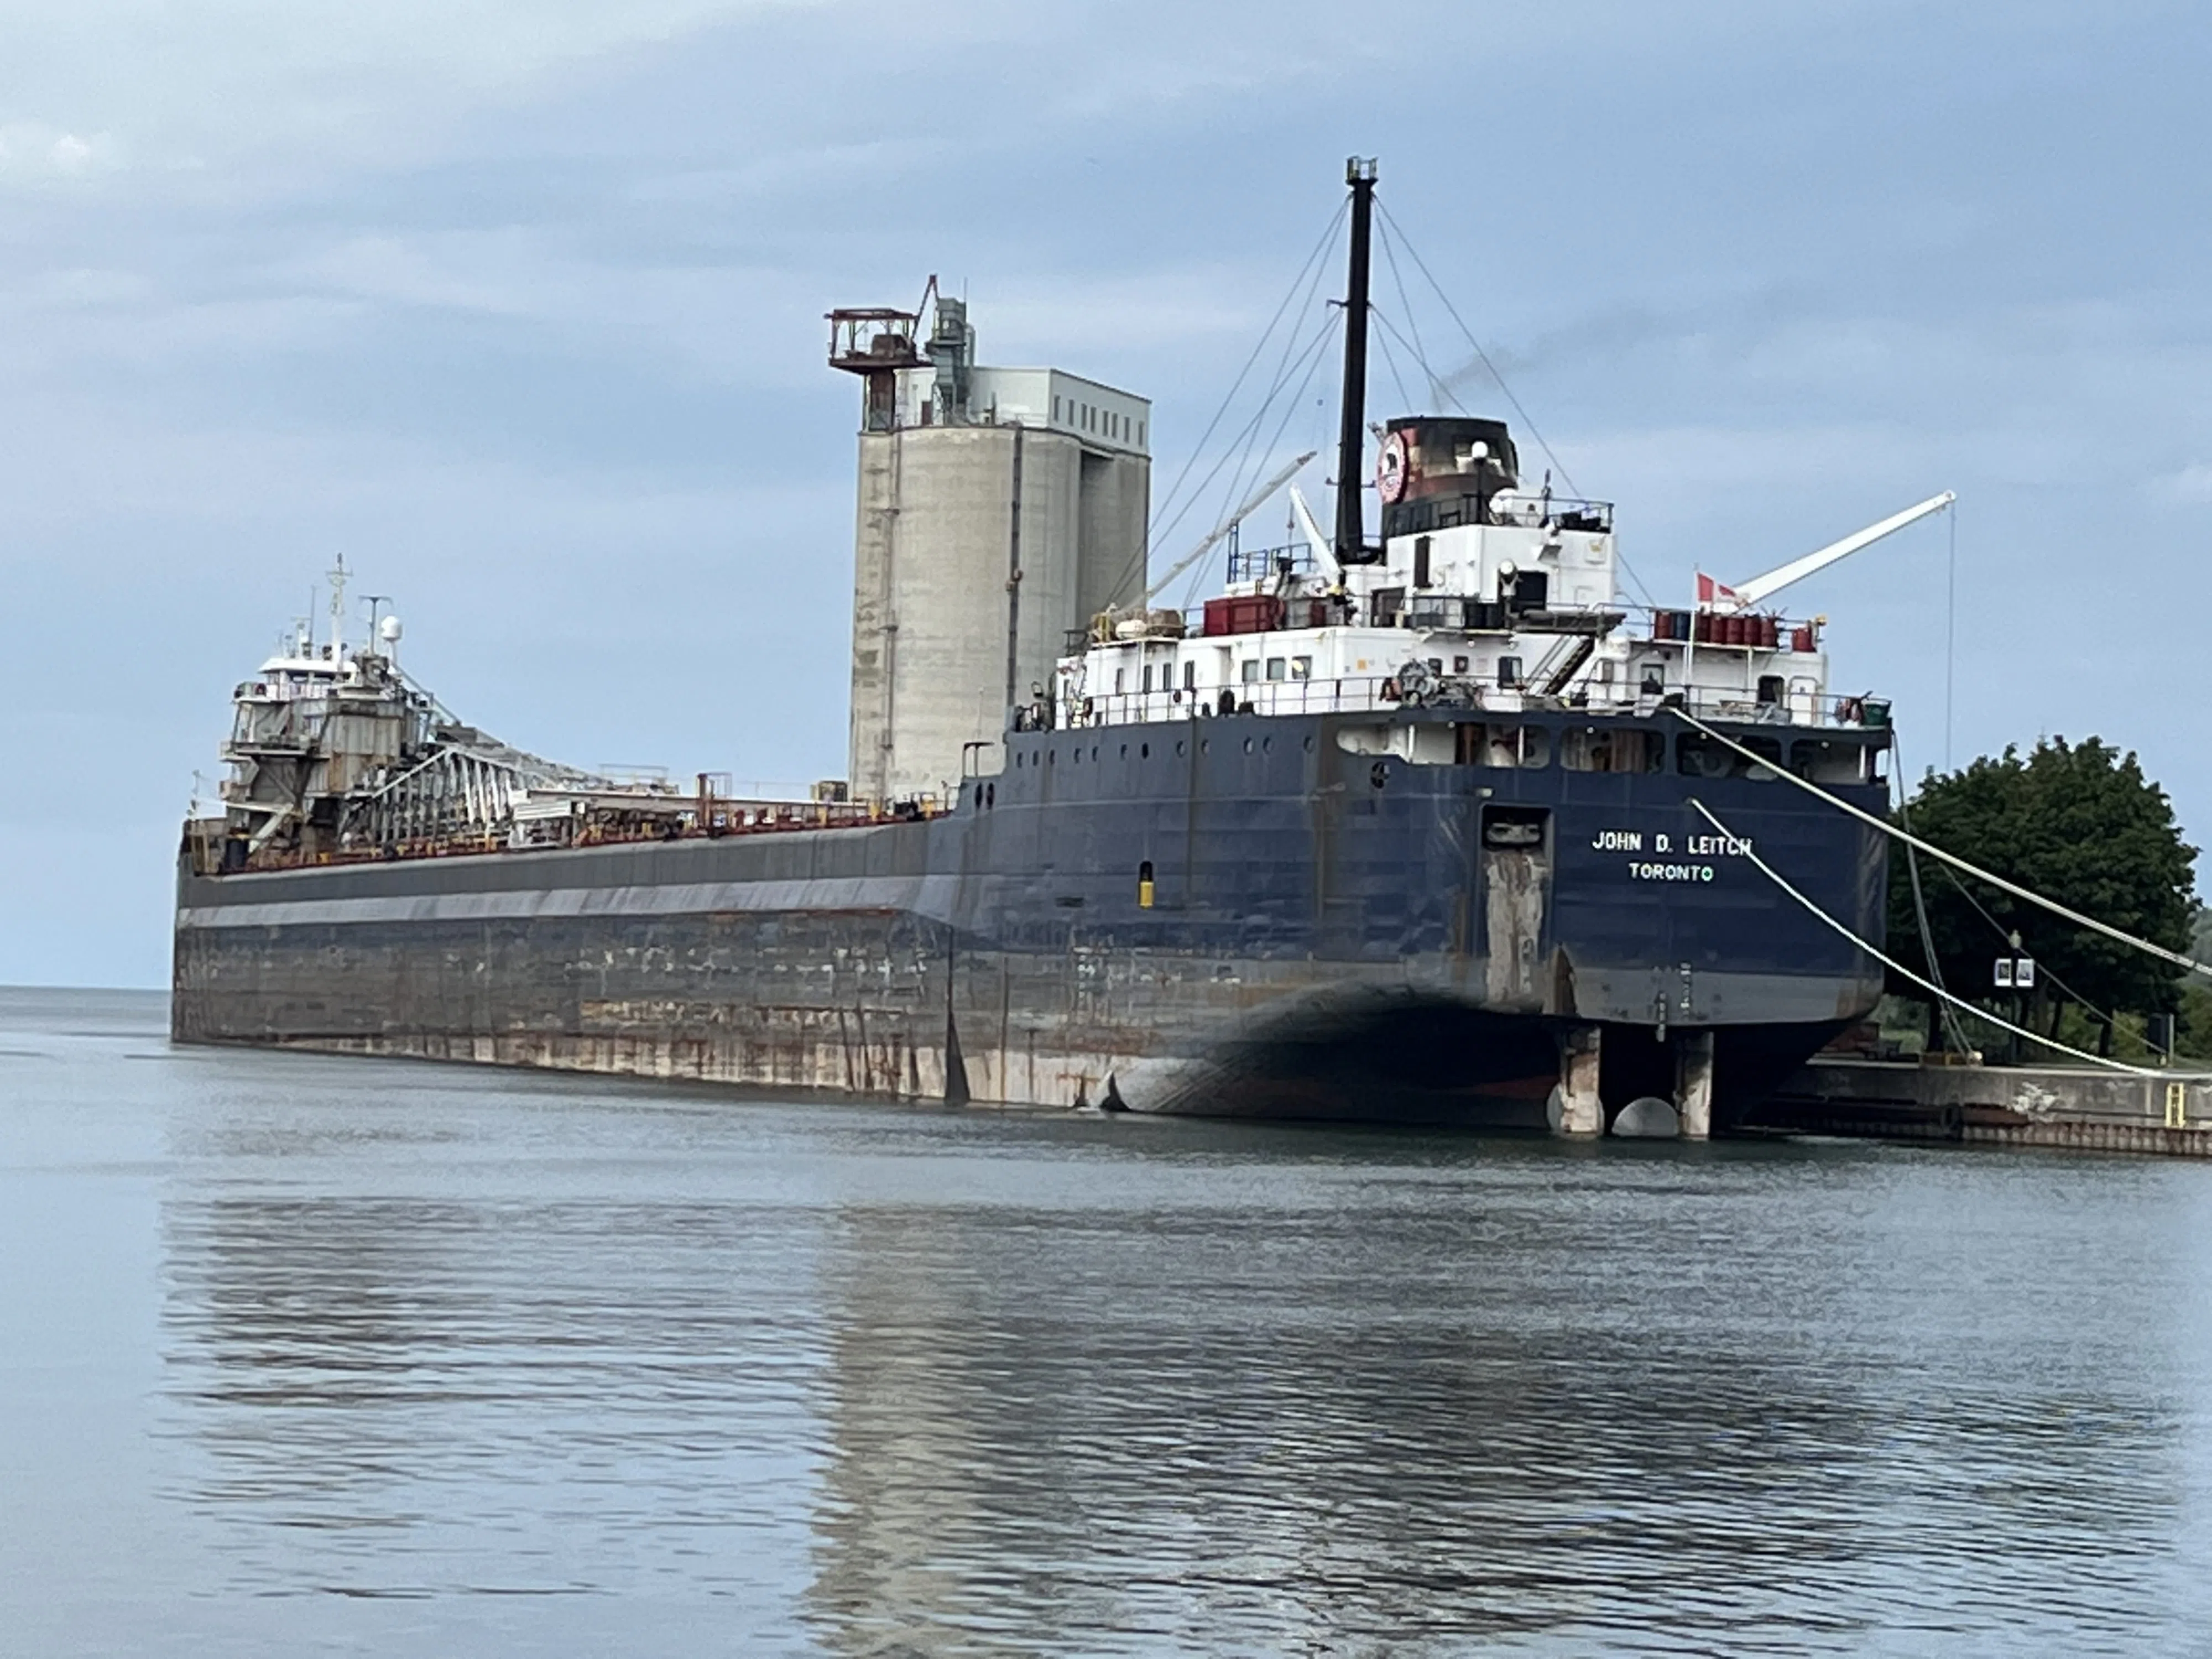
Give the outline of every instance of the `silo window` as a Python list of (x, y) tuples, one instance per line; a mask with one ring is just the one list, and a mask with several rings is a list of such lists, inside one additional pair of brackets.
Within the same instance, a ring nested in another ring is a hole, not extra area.
[(1144, 860), (1138, 866), (1138, 902), (1140, 908), (1153, 908), (1155, 894), (1154, 866), (1151, 860)]
[(1137, 429), (1137, 441), (1140, 446), (1145, 442), (1146, 423), (1139, 420)]
[(1052, 421), (1057, 424), (1061, 420), (1061, 398), (1054, 396), (1052, 401)]

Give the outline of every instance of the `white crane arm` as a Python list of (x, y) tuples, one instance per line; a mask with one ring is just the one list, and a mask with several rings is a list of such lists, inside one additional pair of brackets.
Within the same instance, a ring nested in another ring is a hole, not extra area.
[(1334, 574), (1341, 574), (1341, 568), (1337, 564), (1332, 539), (1323, 534), (1301, 491), (1293, 483), (1289, 493), (1297, 526), (1314, 551), (1318, 565)]
[(1956, 499), (1954, 492), (1947, 491), (1735, 587), (1734, 604), (1738, 610), (1751, 608), (1779, 591), (1932, 514), (1951, 506)]
[(1149, 605), (1152, 599), (1214, 547), (1312, 459), (1318, 452), (1307, 452), (1279, 471), (1264, 483), (1188, 554), (1146, 589), (1139, 604)]

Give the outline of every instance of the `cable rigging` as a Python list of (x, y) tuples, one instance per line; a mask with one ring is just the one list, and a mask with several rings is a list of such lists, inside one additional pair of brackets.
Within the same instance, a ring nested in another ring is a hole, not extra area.
[(1145, 545), (1137, 550), (1120, 586), (1141, 576), (1152, 547), (1172, 531), (1193, 504), (1186, 499), (1170, 518), (1169, 510), (1176, 501), (1186, 482), (1249, 376), (1302, 289), (1318, 283), (1321, 263), (1347, 212), (1349, 205), (1340, 203), (1292, 279), (1277, 308), (1195, 443), (1191, 447), (1176, 477), (1154, 510)]
[(1674, 717), (1772, 775), (1890, 836), (2051, 914), (2185, 970), (2212, 977), (2212, 967), (2058, 903), (2010, 879), (1982, 868), (1863, 810), (1786, 769), (1776, 768), (1765, 757), (1705, 724), (1683, 708), (1671, 704), (1662, 705)]

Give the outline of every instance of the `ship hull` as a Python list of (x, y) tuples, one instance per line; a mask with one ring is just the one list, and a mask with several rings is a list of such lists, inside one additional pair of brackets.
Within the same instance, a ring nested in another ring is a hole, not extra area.
[[(1673, 1091), (1669, 1033), (1712, 1031), (1720, 1121), (1747, 1106), (1880, 994), (1880, 966), (1786, 899), (1743, 856), (1712, 853), (1693, 795), (1862, 937), (1879, 929), (1886, 874), (1880, 837), (1783, 783), (1428, 764), (1362, 750), (1341, 717), (1228, 719), (1010, 737), (1007, 770), (963, 787), (957, 811), (928, 821), (209, 876), (179, 871), (173, 1022), (175, 1038), (514, 1065), (927, 1101), (1541, 1127), (1566, 1033), (1601, 1030), (1607, 1103)], [(1498, 845), (1502, 820), (1535, 838)]]

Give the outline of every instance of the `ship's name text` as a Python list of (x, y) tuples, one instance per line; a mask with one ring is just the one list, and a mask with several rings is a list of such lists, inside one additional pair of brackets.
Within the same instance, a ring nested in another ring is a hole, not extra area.
[[(1647, 837), (1644, 832), (1627, 830), (1605, 830), (1596, 832), (1590, 844), (1595, 851), (1641, 853), (1648, 850), (1655, 854), (1664, 855), (1678, 853), (1672, 836), (1656, 832)], [(1698, 834), (1683, 837), (1680, 854), (1687, 857), (1746, 856), (1751, 853), (1753, 843), (1749, 839), (1716, 835)]]

